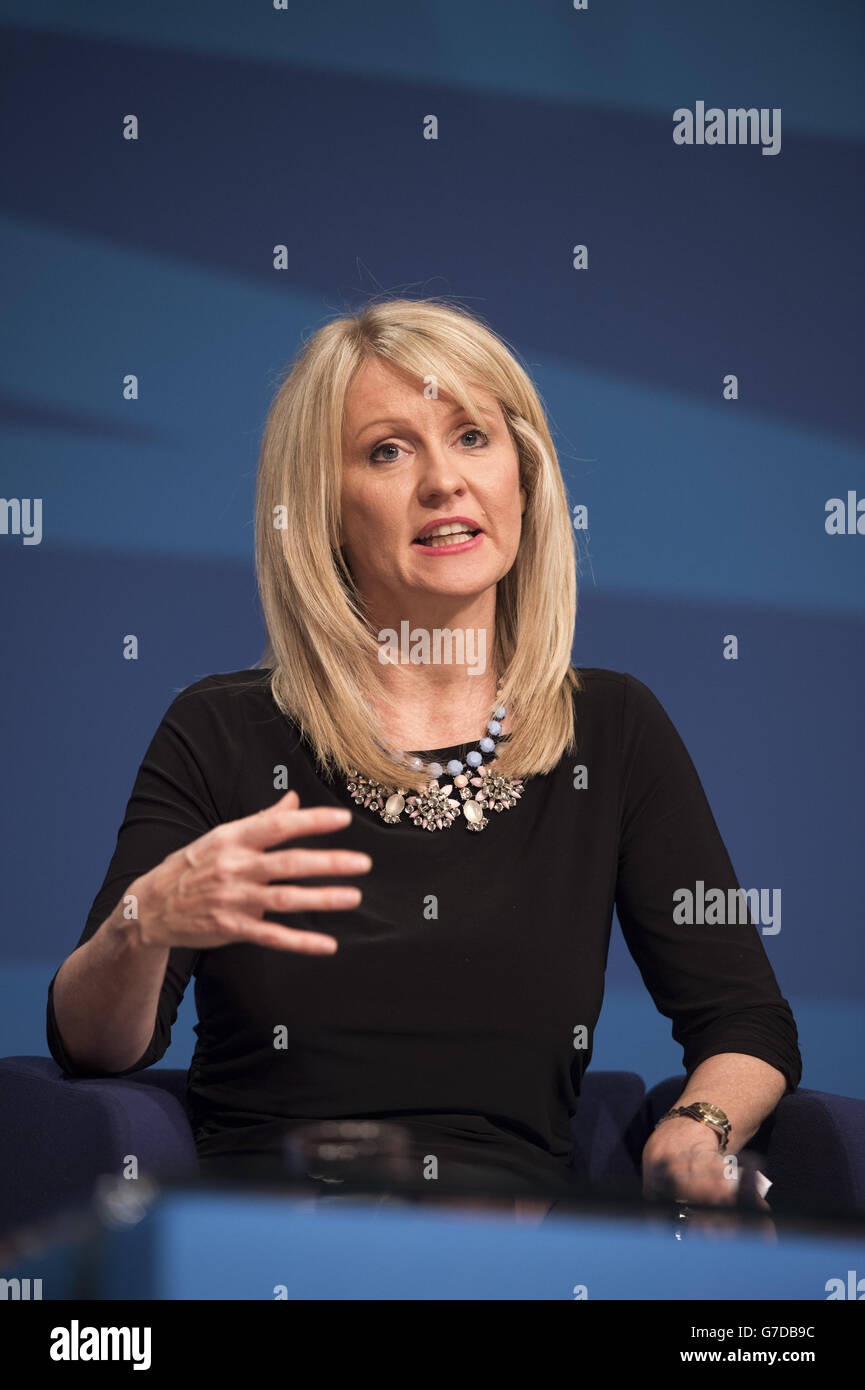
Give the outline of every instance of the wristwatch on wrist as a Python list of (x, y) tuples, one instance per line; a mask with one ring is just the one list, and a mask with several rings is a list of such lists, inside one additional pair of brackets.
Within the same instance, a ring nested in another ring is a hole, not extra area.
[(694, 1102), (688, 1105), (676, 1107), (667, 1112), (655, 1126), (655, 1129), (666, 1120), (675, 1116), (682, 1115), (689, 1117), (712, 1128), (718, 1136), (720, 1150), (725, 1151), (731, 1130), (731, 1125), (724, 1111), (717, 1106), (706, 1102)]

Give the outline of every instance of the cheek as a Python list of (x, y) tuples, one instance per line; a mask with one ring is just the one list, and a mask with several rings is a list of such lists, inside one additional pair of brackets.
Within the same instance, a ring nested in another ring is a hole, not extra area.
[(357, 480), (342, 484), (341, 503), (343, 522), (346, 529), (352, 531), (368, 526), (375, 517), (377, 510), (371, 488), (361, 485)]
[(519, 530), (523, 517), (523, 501), (519, 488), (518, 479), (513, 479), (506, 492), (504, 501), (501, 494), (489, 497), (489, 514), (504, 529), (512, 529)]
[(349, 544), (366, 547), (370, 556), (376, 553), (368, 548), (373, 540), (379, 548), (402, 536), (404, 528), (404, 513), (392, 492), (373, 486), (366, 486), (361, 488), (345, 489), (342, 498), (342, 531)]

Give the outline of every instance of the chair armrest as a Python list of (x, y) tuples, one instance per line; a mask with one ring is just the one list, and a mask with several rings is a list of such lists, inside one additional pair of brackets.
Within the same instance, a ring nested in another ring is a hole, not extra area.
[(754, 1146), (758, 1149), (763, 1127), (771, 1127), (766, 1147), (766, 1175), (776, 1184), (766, 1198), (776, 1210), (799, 1206), (845, 1212), (865, 1212), (865, 1100), (800, 1088), (781, 1100), (776, 1110), (755, 1137)]
[(100, 1173), (121, 1176), (128, 1155), (137, 1157), (139, 1174), (185, 1177), (200, 1174), (190, 1123), (183, 1104), (168, 1084), (117, 1078), (66, 1078), (51, 1057), (14, 1057), (0, 1060), (0, 1225), (0, 1232), (43, 1217), (66, 1205), (87, 1200)]
[(646, 1087), (642, 1078), (634, 1072), (589, 1071), (583, 1076), (576, 1115), (571, 1119), (571, 1135), (574, 1147), (573, 1168), (585, 1179), (591, 1191), (610, 1195), (640, 1192), (641, 1117)]

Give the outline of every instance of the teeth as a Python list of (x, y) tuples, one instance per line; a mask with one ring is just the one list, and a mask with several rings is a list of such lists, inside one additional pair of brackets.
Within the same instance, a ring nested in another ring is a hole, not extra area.
[(457, 534), (440, 537), (436, 537), (431, 540), (426, 540), (421, 542), (432, 548), (438, 548), (456, 545), (464, 542), (465, 538), (471, 533), (462, 532)]
[(452, 523), (440, 525), (420, 540), (422, 544), (436, 546), (444, 544), (453, 544), (460, 543), (472, 534), (472, 529), (464, 523)]

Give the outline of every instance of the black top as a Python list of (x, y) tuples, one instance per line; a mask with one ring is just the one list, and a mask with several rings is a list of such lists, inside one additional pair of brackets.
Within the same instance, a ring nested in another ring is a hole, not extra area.
[[(693, 763), (668, 715), (648, 687), (629, 674), (588, 667), (579, 671), (585, 689), (575, 695), (578, 750), (548, 774), (529, 778), (516, 806), (491, 815), (479, 834), (462, 821), (430, 833), (405, 818), (393, 825), (353, 801), (344, 783), (323, 781), (296, 726), (279, 711), (259, 670), (214, 675), (194, 683), (173, 700), (154, 735), (138, 773), (109, 867), (78, 944), (92, 936), (136, 878), (215, 825), (257, 812), (296, 788), (302, 806), (341, 805), (355, 812), (347, 829), (284, 844), (366, 850), (375, 862), (368, 875), (302, 881), (355, 883), (364, 894), (358, 909), (267, 916), (299, 928), (326, 931), (340, 943), (335, 955), (314, 957), (247, 944), (171, 951), (151, 1045), (125, 1076), (162, 1058), (186, 983), (194, 974), (198, 1037), (188, 1077), (191, 1120), (202, 1167), (231, 1155), (276, 1155), (291, 1123), (336, 1117), (389, 1117), (406, 1125), (419, 1157), (438, 1156), (440, 1178), (480, 1169), (506, 1175), (516, 1190), (570, 1183), (571, 1124), (600, 1009), (614, 904), (630, 951), (659, 1011), (670, 1019), (688, 1072), (711, 1055), (728, 1051), (754, 1055), (780, 1070), (793, 1091), (802, 1076), (795, 1024), (755, 925), (679, 925), (673, 920), (675, 890), (739, 886)], [(53, 978), (48, 995), (47, 1038), (51, 1054), (68, 1075), (96, 1075), (69, 1062), (53, 1015)], [(422, 752), (461, 757), (473, 744)]]

